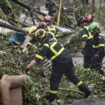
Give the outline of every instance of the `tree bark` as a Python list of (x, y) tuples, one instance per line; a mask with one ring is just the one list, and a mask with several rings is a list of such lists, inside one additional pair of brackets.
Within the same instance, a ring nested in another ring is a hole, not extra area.
[[(1, 95), (0, 99), (1, 103), (0, 101), (0, 105), (14, 105), (13, 103), (15, 103), (15, 105), (21, 105), (22, 105), (22, 98), (21, 93), (17, 93), (19, 92), (18, 89), (16, 93), (16, 91), (13, 91), (11, 90), (14, 89), (18, 88), (26, 84), (26, 79), (27, 79), (26, 75), (14, 76), (4, 75), (1, 80), (0, 83), (0, 97)], [(19, 96), (17, 97), (15, 97), (15, 96)], [(10, 92), (12, 91), (12, 93)], [(13, 94), (14, 96), (13, 98)]]
[(95, 0), (92, 0), (92, 14), (96, 13), (95, 12)]
[[(100, 0), (99, 11), (101, 11), (102, 4), (102, 0)], [(98, 14), (98, 18), (100, 21), (101, 12), (99, 12)]]

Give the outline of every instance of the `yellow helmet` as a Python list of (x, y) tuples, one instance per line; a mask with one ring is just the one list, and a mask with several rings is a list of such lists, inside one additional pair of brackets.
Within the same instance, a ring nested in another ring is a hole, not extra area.
[(28, 32), (29, 34), (33, 34), (37, 29), (37, 26), (33, 26), (29, 28)]
[(45, 37), (46, 33), (47, 32), (43, 29), (39, 29), (35, 32), (35, 36), (36, 38), (40, 38), (40, 39)]

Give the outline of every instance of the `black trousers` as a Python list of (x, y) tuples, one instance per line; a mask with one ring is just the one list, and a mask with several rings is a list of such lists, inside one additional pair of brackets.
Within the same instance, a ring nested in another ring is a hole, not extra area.
[(84, 64), (84, 68), (91, 68), (92, 64), (93, 53), (88, 51), (88, 53), (87, 51), (85, 55), (84, 56), (84, 62), (83, 60)]
[[(103, 71), (101, 70), (102, 64), (103, 59), (105, 55), (105, 52), (101, 52), (99, 53), (97, 58), (93, 56), (92, 59), (92, 64), (91, 68), (97, 70), (102, 74), (103, 74)], [(95, 55), (95, 54), (94, 53), (94, 55)]]
[[(56, 91), (58, 90), (59, 84), (61, 80), (63, 75), (65, 74), (69, 80), (71, 82), (76, 85), (80, 82), (79, 78), (75, 75), (74, 71), (74, 67), (72, 59), (70, 57), (70, 60), (65, 63), (52, 63), (52, 72), (50, 80), (50, 89)], [(80, 87), (79, 85), (78, 87), (81, 91), (85, 93), (90, 92), (90, 91), (86, 85), (82, 83)]]
[(62, 78), (63, 74), (65, 74), (71, 82), (75, 84), (75, 85), (80, 81), (74, 73), (74, 67), (71, 59), (69, 62), (62, 64), (64, 63), (52, 63), (52, 72), (50, 80), (50, 89), (53, 90), (58, 90), (59, 84)]

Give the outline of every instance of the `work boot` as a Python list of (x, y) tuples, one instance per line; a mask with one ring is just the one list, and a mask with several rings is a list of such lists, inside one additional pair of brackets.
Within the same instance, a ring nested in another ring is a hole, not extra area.
[(85, 93), (85, 98), (88, 98), (90, 96), (91, 92), (92, 91), (89, 91)]
[(81, 84), (79, 87), (80, 90), (85, 94), (85, 98), (87, 98), (91, 93), (91, 92), (88, 87), (84, 84)]
[(54, 94), (47, 92), (45, 96), (43, 97), (51, 103), (56, 99), (58, 99), (58, 98), (57, 94)]

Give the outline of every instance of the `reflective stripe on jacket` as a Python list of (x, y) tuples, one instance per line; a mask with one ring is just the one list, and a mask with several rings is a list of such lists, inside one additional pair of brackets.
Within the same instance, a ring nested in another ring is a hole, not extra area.
[[(40, 52), (39, 50), (39, 54), (35, 54), (37, 55), (35, 56), (37, 61), (38, 62), (42, 60), (44, 60), (45, 56), (46, 57), (52, 61), (54, 60), (63, 53), (64, 49), (63, 45), (59, 42), (58, 41), (57, 39), (53, 38), (48, 38), (46, 42), (44, 43), (42, 48)], [(48, 36), (47, 35), (47, 37), (48, 37)]]

